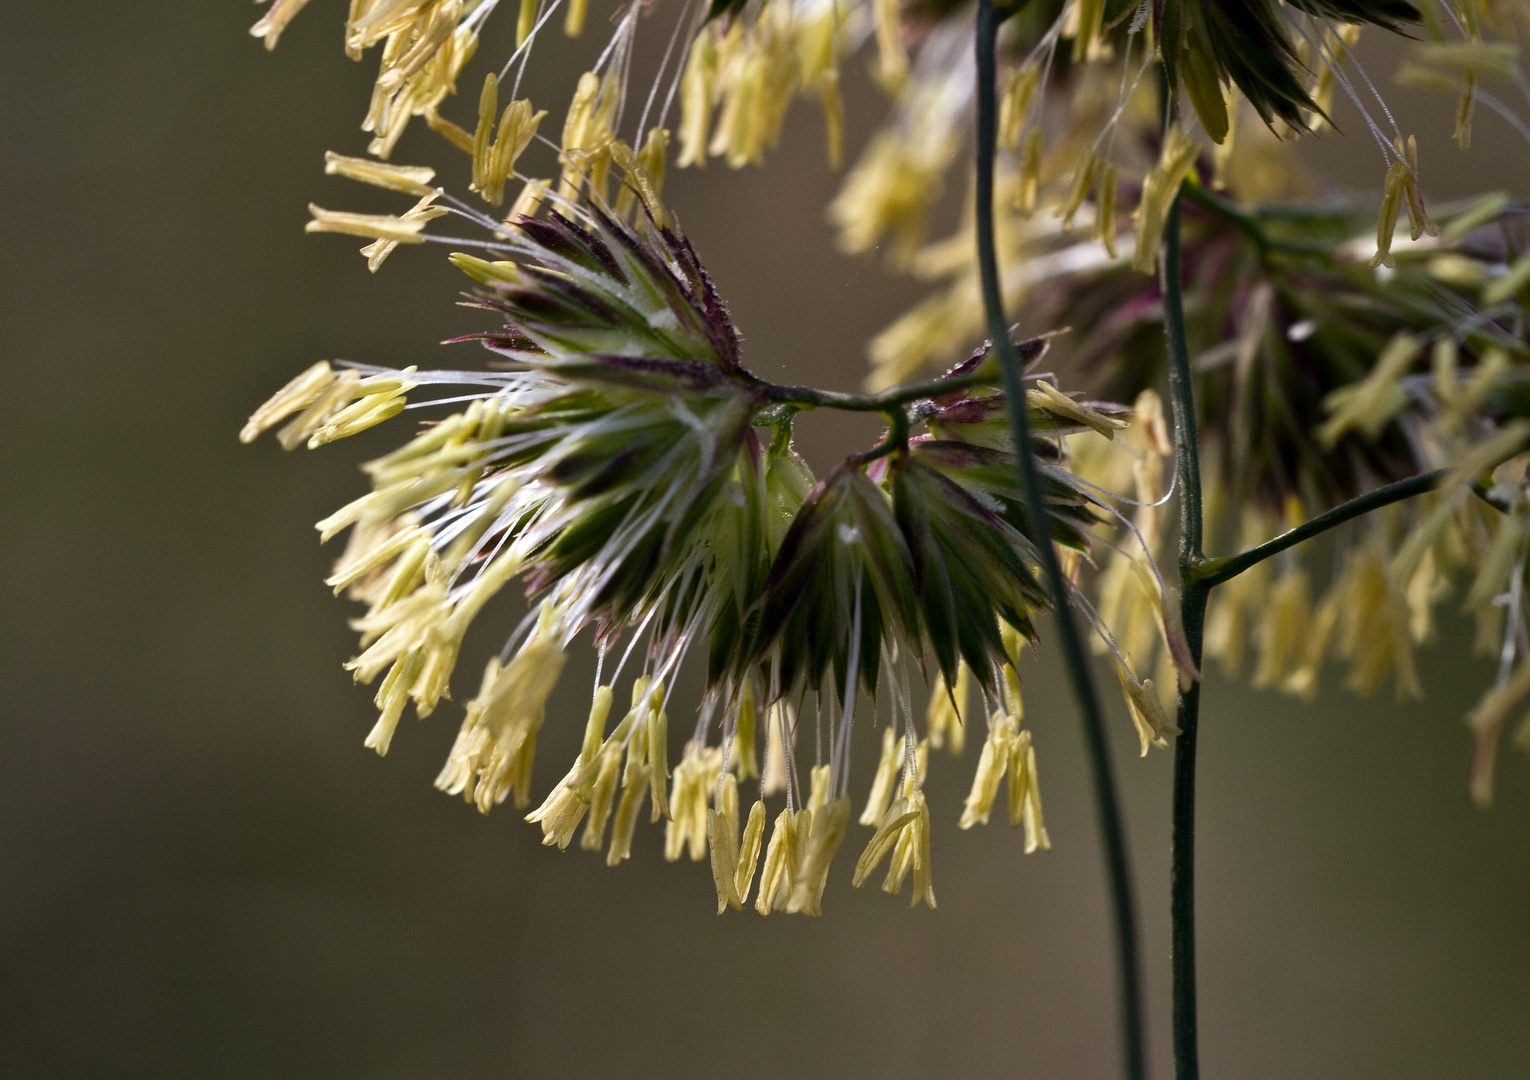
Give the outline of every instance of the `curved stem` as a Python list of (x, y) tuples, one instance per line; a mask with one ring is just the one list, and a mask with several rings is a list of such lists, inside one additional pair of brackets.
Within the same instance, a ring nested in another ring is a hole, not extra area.
[(1254, 218), (1229, 199), (1219, 196), (1197, 184), (1186, 184), (1181, 188), (1183, 197), (1196, 205), (1220, 214), (1231, 222), (1250, 239), (1255, 243), (1262, 253), (1274, 252), (1296, 256), (1332, 259), (1332, 250), (1319, 245), (1304, 244), (1271, 238)]
[(794, 405), (806, 408), (832, 408), (844, 411), (879, 412), (888, 414), (904, 405), (920, 399), (934, 397), (978, 385), (991, 384), (996, 374), (991, 365), (981, 364), (972, 369), (937, 379), (900, 385), (876, 394), (857, 394), (823, 390), (804, 386), (782, 386), (754, 379), (755, 385), (769, 403)]
[[(1185, 329), (1182, 284), (1180, 200), (1177, 196), (1167, 220), (1163, 264), (1163, 290), (1180, 506), (1180, 540), (1179, 567), (1183, 590), (1181, 613), (1191, 659), (1198, 670), (1201, 665), (1204, 621), (1210, 584), (1195, 577), (1203, 561), (1203, 524), (1196, 413)], [(1196, 764), (1200, 681), (1181, 689), (1178, 702), (1173, 785), (1171, 882), (1172, 1029), (1176, 1080), (1195, 1080), (1199, 1077), (1195, 956), (1194, 863)]]
[(1373, 510), (1433, 490), (1452, 470), (1442, 469), (1389, 484), (1349, 500), (1266, 542), (1236, 555), (1204, 560), (1191, 573), (1189, 579), (1209, 588), (1227, 581), (1262, 561), (1282, 551)]
[[(1003, 312), (995, 247), (993, 215), (996, 136), (996, 74), (995, 47), (998, 23), (992, 0), (979, 0), (976, 39), (978, 79), (977, 162), (977, 240), (982, 290), (989, 335), (1000, 362), (1027, 516), (1055, 610), (1063, 655), (1083, 724), (1101, 829), (1116, 941), (1120, 1015), (1125, 1077), (1140, 1080), (1146, 1076), (1136, 918), (1124, 832), (1100, 705), (1081, 639), (1069, 606), (1067, 586), (1051, 537), (1040, 479), (1031, 454), (1028, 420), (1019, 361)], [(1005, 13), (1010, 14), (1026, 3), (1022, 0)]]

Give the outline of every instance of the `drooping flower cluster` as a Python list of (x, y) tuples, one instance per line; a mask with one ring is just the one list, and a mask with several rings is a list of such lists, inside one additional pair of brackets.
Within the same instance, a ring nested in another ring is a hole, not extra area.
[[(1391, 673), (1400, 695), (1420, 695), (1414, 649), (1433, 635), (1437, 611), (1455, 579), (1467, 586), (1461, 603), (1477, 622), (1477, 648), (1501, 659), (1500, 674), (1471, 721), (1479, 736), (1471, 790), (1484, 803), (1491, 792), (1491, 766), (1512, 676), (1524, 665), (1522, 506), (1530, 403), (1521, 392), (1530, 358), (1523, 255), (1530, 215), (1500, 195), (1440, 209), (1441, 230), (1394, 249), (1394, 266), (1377, 268), (1362, 217), (1340, 204), (1300, 213), (1240, 208), (1210, 193), (1185, 213), (1188, 308), (1206, 478), (1208, 535), (1220, 550), (1246, 550), (1378, 485), (1435, 470), (1452, 470), (1436, 493), (1340, 532), (1331, 584), (1317, 585), (1309, 558), (1294, 549), (1227, 582), (1213, 595), (1204, 648), (1233, 675), (1257, 652), (1253, 681), (1311, 699), (1330, 655), (1349, 662), (1349, 686), (1369, 694)], [(1115, 265), (1057, 277), (1032, 294), (1037, 315), (1089, 329), (1058, 340), (1057, 360), (1114, 396), (1151, 395), (1162, 364), (1160, 299), (1157, 285)], [(1148, 558), (1160, 554), (1156, 502), (1164, 494), (1147, 421), (1118, 443), (1131, 455), (1076, 441), (1075, 468), (1092, 483), (1121, 490), (1135, 482), (1141, 507), (1134, 515), (1141, 544), (1108, 557), (1100, 583), (1102, 616), (1123, 642), (1140, 632), (1160, 590), (1144, 587)], [(1156, 638), (1125, 650), (1136, 666), (1151, 663)]]
[[(583, 823), (582, 847), (626, 859), (645, 799), (652, 821), (667, 820), (666, 856), (710, 857), (721, 907), (745, 905), (763, 849), (758, 909), (818, 914), (829, 866), (850, 825), (849, 763), (855, 720), (868, 706), (889, 712), (880, 770), (861, 820), (877, 830), (854, 876), (858, 884), (889, 855), (888, 892), (913, 875), (915, 899), (934, 904), (922, 779), (928, 739), (960, 749), (975, 690), (993, 716), (963, 825), (986, 819), (1002, 776), (1010, 775), (1010, 822), (1026, 829), (1028, 851), (1047, 846), (1030, 732), (1022, 730), (1018, 656), (1044, 606), (995, 370), (985, 348), (917, 392), (851, 402), (889, 415), (888, 437), (817, 479), (790, 446), (794, 412), (835, 402), (832, 395), (764, 383), (741, 365), (738, 337), (702, 266), (633, 157), (618, 165), (634, 196), (620, 213), (598, 197), (579, 203), (542, 188), (543, 215), (484, 220), (488, 259), (457, 253), (452, 260), (476, 282), (475, 304), (502, 317), (502, 327), (470, 335), (495, 356), (491, 371), (311, 367), (254, 414), (242, 437), (279, 426), (283, 446), (322, 445), (419, 407), (458, 406), (367, 467), (373, 490), (318, 524), (324, 540), (350, 528), (350, 541), (328, 583), (369, 606), (355, 622), (363, 649), (348, 665), (360, 682), (377, 683), (378, 720), (366, 743), (384, 754), (409, 701), (423, 717), (447, 697), (466, 629), (512, 580), (524, 584), (533, 609), (485, 671), (436, 786), (488, 810), (509, 798), (526, 810), (540, 791), (532, 773), (538, 737), (571, 640), (587, 630), (603, 662), (579, 757), (529, 816), (550, 843), (565, 848)], [(1086, 554), (1102, 502), (1063, 467), (1062, 440), (1085, 429), (1115, 434), (1126, 410), (1077, 401), (1041, 379), (1027, 395), (1060, 543)], [(670, 687), (688, 656), (706, 668), (706, 693), (679, 763), (669, 759)], [(930, 669), (939, 686), (924, 739), (917, 729), (910, 683)], [(818, 750), (806, 786), (798, 779), (799, 719), (817, 712)], [(378, 164), (348, 174), (388, 188), (420, 180), (404, 167)], [(618, 678), (635, 655), (630, 708), (612, 724)], [(766, 844), (764, 796), (782, 789), (787, 798)], [(738, 785), (758, 776), (761, 795), (741, 821)], [(1047, 348), (1039, 338), (1019, 345), (1031, 361)], [(764, 776), (754, 760), (761, 735), (768, 749)], [(375, 238), (405, 235), (384, 222)]]
[[(854, 874), (858, 885), (889, 857), (885, 888), (934, 904), (923, 777), (929, 746), (960, 750), (976, 693), (989, 726), (962, 825), (986, 821), (1002, 778), (1029, 850), (1048, 846), (1015, 663), (1043, 601), (1002, 398), (985, 347), (918, 397), (893, 390), (928, 364), (949, 365), (983, 334), (971, 205), (953, 239), (926, 244), (927, 222), (964, 144), (976, 90), (970, 6), (873, 0), (725, 2), (674, 12), (670, 44), (635, 126), (627, 110), (636, 34), (657, 6), (623, 2), (602, 57), (578, 78), (556, 144), (540, 130), (546, 112), (500, 92), (560, 3), (520, 2), (515, 56), (481, 81), (476, 118), (443, 116), (498, 0), (353, 0), (344, 33), (347, 55), (381, 60), (364, 125), (375, 160), (331, 154), (326, 171), (417, 197), (399, 216), (312, 209), (311, 231), (362, 235), (371, 270), (448, 213), (486, 231), (452, 258), (505, 326), (476, 335), (502, 366), (486, 372), (310, 368), (252, 417), (246, 437), (282, 422), (282, 445), (322, 445), (398, 415), (422, 386), (465, 406), (368, 466), (374, 490), (320, 524), (325, 536), (352, 530), (331, 584), (367, 604), (356, 678), (380, 684), (371, 746), (384, 753), (408, 701), (425, 716), (446, 696), (467, 626), (511, 580), (525, 584), (534, 609), (486, 671), (437, 786), (487, 809), (509, 797), (529, 809), (536, 739), (569, 642), (588, 629), (603, 661), (580, 755), (531, 817), (560, 848), (584, 825), (581, 846), (625, 859), (644, 800), (667, 825), (666, 854), (711, 858), (720, 909), (747, 904), (759, 864), (756, 909), (818, 913), (829, 864), (849, 829), (849, 744), (863, 693), (892, 716), (862, 821), (876, 831)], [(1196, 671), (1160, 564), (1168, 436), (1154, 387), (1161, 372), (1161, 297), (1150, 275), (1181, 190), (1213, 528), (1247, 546), (1377, 484), (1431, 468), (1453, 470), (1432, 500), (1346, 541), (1335, 585), (1315, 601), (1310, 572), (1293, 553), (1222, 586), (1208, 626), (1207, 652), (1236, 669), (1251, 637), (1261, 653), (1256, 681), (1309, 695), (1330, 652), (1350, 660), (1352, 685), (1367, 691), (1393, 671), (1402, 690), (1416, 690), (1413, 655), (1452, 572), (1476, 569), (1467, 602), (1501, 659), (1500, 677), (1471, 720), (1480, 737), (1473, 792), (1485, 800), (1500, 729), (1530, 693), (1521, 599), (1530, 518), (1519, 452), (1527, 258), (1517, 210), (1501, 200), (1427, 214), (1413, 139), (1370, 119), (1352, 52), (1362, 24), (1392, 29), (1421, 17), (1426, 33), (1404, 76), (1460, 95), (1456, 140), (1468, 147), (1476, 104), (1507, 112), (1482, 83), (1520, 76), (1512, 35), (1525, 6), (1506, 0), (1257, 0), (1033, 0), (1002, 28), (998, 241), (1006, 306), (1031, 327), (1075, 327), (1053, 354), (1060, 370), (1135, 408), (1085, 404), (1038, 377), (1026, 394), (1057, 541), (1101, 651), (1110, 653), (1144, 752), (1174, 732), (1166, 701)], [(872, 344), (874, 400), (770, 386), (746, 371), (723, 304), (660, 199), (672, 140), (681, 166), (762, 164), (800, 95), (821, 103), (832, 164), (845, 152), (839, 72), (863, 45), (875, 49), (875, 78), (894, 100), (890, 122), (867, 141), (829, 214), (848, 253), (886, 246), (893, 262), (941, 287)], [(1310, 194), (1283, 140), (1322, 126), (1340, 89), (1360, 108), (1388, 163), (1374, 235), (1350, 208), (1251, 206)], [(790, 447), (794, 412), (834, 404), (885, 413), (887, 439), (817, 479)], [(433, 169), (386, 163), (414, 116), (472, 159), (472, 188), (493, 216), (432, 186)], [(670, 770), (668, 691), (689, 656), (708, 673), (694, 734)], [(306, 0), (275, 0), (254, 31), (270, 48)], [(814, 711), (821, 733), (806, 787), (798, 780), (798, 723)], [(934, 688), (921, 740), (908, 686), (927, 669)], [(759, 801), (741, 814), (738, 784), (756, 777), (756, 738), (767, 750)], [(636, 654), (629, 710), (610, 726), (618, 676)], [(541, 142), (557, 152), (538, 180), (520, 167)], [(568, 0), (564, 29), (577, 35), (587, 20), (586, 0)], [(767, 841), (763, 796), (787, 793)], [(1133, 491), (1129, 518), (1105, 493)]]

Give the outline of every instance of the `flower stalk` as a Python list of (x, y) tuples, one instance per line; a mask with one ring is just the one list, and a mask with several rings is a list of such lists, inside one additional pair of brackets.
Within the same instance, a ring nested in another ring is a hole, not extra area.
[[(1170, 210), (1165, 233), (1162, 274), (1176, 466), (1178, 475), (1180, 514), (1179, 570), (1183, 588), (1181, 615), (1191, 660), (1198, 669), (1201, 665), (1205, 617), (1211, 585), (1194, 577), (1204, 560), (1202, 493), (1194, 396), (1186, 336), (1182, 284), (1180, 200), (1177, 196)], [(1178, 696), (1173, 785), (1171, 880), (1172, 1029), (1176, 1080), (1195, 1080), (1199, 1077), (1195, 964), (1194, 861), (1196, 764), (1201, 681), (1182, 682)]]
[[(1000, 19), (993, 0), (979, 0), (976, 33), (977, 84), (976, 174), (976, 228), (981, 287), (989, 337), (1000, 364), (1022, 490), (1047, 588), (1053, 600), (1064, 660), (1083, 725), (1103, 843), (1117, 950), (1117, 975), (1124, 1074), (1131, 1080), (1142, 1080), (1146, 1074), (1136, 915), (1124, 830), (1099, 700), (1068, 600), (1068, 584), (1054, 548), (1040, 480), (1033, 458), (1019, 362), (1004, 315), (998, 275), (994, 225), (994, 172), (997, 119), (995, 46)], [(1005, 17), (1023, 10), (1026, 0), (1005, 7)]]

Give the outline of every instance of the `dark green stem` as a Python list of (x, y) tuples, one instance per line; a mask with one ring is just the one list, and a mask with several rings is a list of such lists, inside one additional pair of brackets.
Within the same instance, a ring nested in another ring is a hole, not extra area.
[[(1196, 413), (1185, 329), (1182, 283), (1180, 200), (1176, 197), (1166, 224), (1163, 266), (1163, 289), (1180, 513), (1179, 571), (1183, 589), (1181, 613), (1191, 658), (1197, 668), (1201, 666), (1204, 622), (1210, 585), (1195, 578), (1203, 559), (1203, 516)], [(1172, 1031), (1176, 1080), (1199, 1080), (1195, 956), (1194, 868), (1196, 753), (1201, 682), (1195, 681), (1179, 692), (1173, 786), (1171, 878)]]
[[(1057, 617), (1059, 641), (1084, 729), (1102, 835), (1117, 949), (1120, 1017), (1125, 1076), (1130, 1080), (1142, 1080), (1146, 1075), (1136, 919), (1123, 825), (1100, 705), (1079, 632), (1072, 617), (1067, 583), (1054, 547), (1040, 479), (1030, 452), (1030, 434), (1019, 359), (1004, 316), (995, 248), (993, 215), (997, 109), (995, 47), (998, 23), (992, 0), (979, 0), (976, 40), (978, 87), (976, 147), (977, 163), (977, 240), (982, 289), (989, 335), (1000, 363), (1028, 521)], [(1022, 0), (1005, 13), (1009, 15), (1025, 5)]]
[(937, 379), (900, 385), (876, 394), (856, 394), (824, 390), (803, 386), (780, 386), (755, 379), (753, 384), (770, 404), (793, 405), (802, 408), (831, 408), (846, 411), (879, 412), (888, 414), (904, 405), (918, 400), (937, 396), (977, 385), (992, 384), (995, 374), (991, 365), (981, 364), (972, 370)]
[(1236, 555), (1204, 560), (1191, 573), (1191, 580), (1209, 588), (1227, 581), (1260, 562), (1339, 525), (1381, 507), (1425, 493), (1438, 487), (1451, 470), (1438, 470), (1392, 483), (1347, 501), (1262, 544)]
[(1332, 250), (1325, 247), (1280, 240), (1270, 237), (1262, 227), (1256, 217), (1248, 213), (1235, 203), (1192, 182), (1181, 187), (1183, 197), (1196, 205), (1225, 217), (1258, 246), (1263, 254), (1274, 252), (1296, 256), (1332, 259)]
[(907, 451), (908, 446), (910, 421), (906, 411), (901, 408), (888, 411), (889, 429), (887, 435), (874, 446), (867, 450), (850, 456), (850, 460), (864, 465), (891, 454)]

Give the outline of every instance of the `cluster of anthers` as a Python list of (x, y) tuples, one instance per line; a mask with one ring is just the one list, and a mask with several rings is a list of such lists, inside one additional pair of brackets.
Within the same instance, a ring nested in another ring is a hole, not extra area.
[[(504, 328), (475, 335), (497, 357), (489, 372), (314, 366), (255, 413), (244, 438), (278, 424), (283, 447), (329, 443), (422, 405), (467, 404), (367, 467), (374, 490), (319, 524), (324, 538), (352, 530), (330, 584), (369, 605), (354, 673), (380, 685), (370, 746), (384, 753), (409, 700), (423, 717), (445, 697), (467, 628), (511, 580), (524, 581), (535, 607), (488, 667), (437, 785), (487, 810), (510, 796), (529, 809), (536, 738), (571, 639), (589, 628), (602, 662), (581, 753), (531, 818), (547, 839), (627, 858), (643, 799), (667, 826), (666, 855), (711, 856), (720, 909), (746, 904), (759, 868), (756, 908), (817, 913), (830, 862), (848, 830), (850, 737), (862, 693), (891, 716), (861, 822), (876, 831), (854, 871), (857, 885), (890, 855), (885, 888), (934, 904), (923, 776), (929, 747), (961, 750), (974, 695), (989, 727), (961, 825), (986, 821), (1007, 774), (1009, 815), (1031, 850), (1048, 847), (1016, 663), (1044, 601), (997, 375), (986, 346), (930, 383), (907, 384), (924, 364), (952, 362), (983, 326), (970, 206), (955, 238), (926, 245), (925, 226), (963, 141), (975, 97), (971, 7), (874, 0), (757, 0), (684, 6), (629, 142), (621, 136), (643, 3), (623, 3), (601, 59), (579, 78), (556, 144), (539, 132), (545, 114), (514, 94), (534, 43), (561, 0), (521, 0), (515, 55), (482, 83), (476, 122), (461, 126), (441, 114), (498, 0), (351, 0), (347, 54), (381, 46), (381, 67), (365, 122), (373, 159), (329, 154), (327, 171), (418, 198), (398, 216), (313, 210), (309, 230), (365, 236), (371, 270), (400, 245), (438, 240), (481, 253), (451, 255)], [(1174, 730), (1165, 708), (1177, 685), (1198, 677), (1158, 562), (1168, 436), (1152, 384), (1161, 368), (1134, 336), (1163, 312), (1151, 272), (1176, 195), (1186, 191), (1187, 260), (1208, 297), (1196, 371), (1207, 387), (1212, 483), (1248, 543), (1413, 467), (1453, 470), (1413, 527), (1353, 547), (1329, 596), (1314, 607), (1302, 564), (1257, 568), (1224, 588), (1208, 629), (1208, 653), (1236, 666), (1252, 611), (1261, 611), (1259, 681), (1310, 694), (1328, 651), (1349, 657), (1360, 690), (1392, 671), (1412, 689), (1412, 655), (1449, 568), (1481, 565), (1468, 601), (1501, 642), (1502, 673), (1474, 717), (1487, 765), (1506, 717), (1530, 696), (1521, 599), (1530, 516), (1523, 484), (1501, 465), (1526, 439), (1512, 392), (1526, 351), (1521, 302), (1530, 274), (1507, 200), (1428, 218), (1412, 140), (1369, 119), (1350, 58), (1362, 22), (1392, 28), (1421, 14), (1405, 1), (1032, 0), (1002, 29), (998, 239), (1006, 304), (1031, 324), (1087, 327), (1064, 342), (1064, 359), (1135, 408), (1081, 402), (1036, 375), (1026, 397), (1058, 547), (1074, 583), (1105, 544), (1097, 609), (1075, 585), (1070, 596), (1114, 661), (1144, 752)], [(677, 98), (679, 166), (761, 164), (799, 94), (822, 102), (832, 163), (844, 150), (839, 70), (865, 42), (875, 42), (875, 78), (895, 100), (891, 122), (870, 139), (829, 213), (850, 253), (890, 243), (894, 263), (947, 285), (872, 343), (871, 394), (769, 385), (742, 367), (737, 336), (698, 259), (661, 200)], [(1337, 88), (1359, 105), (1389, 165), (1374, 242), (1357, 244), (1352, 212), (1338, 234), (1248, 204), (1305, 193), (1283, 140), (1322, 126)], [(1456, 139), (1466, 147), (1477, 102), (1513, 117), (1480, 83), (1520, 75), (1512, 35), (1521, 4), (1430, 0), (1408, 79), (1461, 93)], [(889, 420), (885, 440), (816, 479), (791, 446), (792, 415), (814, 407), (876, 411)], [(503, 218), (436, 188), (433, 169), (386, 162), (414, 115), (472, 158), (472, 187)], [(707, 680), (694, 732), (671, 773), (667, 733), (670, 686), (695, 643)], [(306, 0), (276, 0), (253, 32), (272, 45)], [(812, 712), (815, 749), (807, 786), (798, 778), (799, 725)], [(630, 709), (610, 726), (617, 679), (637, 652)], [(436, 237), (426, 227), (446, 215), (481, 227), (480, 238)], [(921, 738), (909, 686), (927, 670), (934, 685)], [(1324, 415), (1278, 413), (1296, 378)], [(541, 143), (557, 155), (545, 180), (517, 167)], [(786, 802), (765, 842), (765, 798), (780, 791)], [(738, 784), (757, 778), (760, 798), (741, 816)], [(579, 33), (587, 5), (569, 0), (564, 28)], [(1406, 212), (1412, 241), (1392, 239)], [(1433, 375), (1411, 373), (1427, 351)], [(1048, 342), (1021, 343), (1033, 361)], [(407, 401), (422, 386), (446, 395)]]
[[(741, 366), (737, 336), (701, 265), (631, 158), (626, 163), (627, 212), (541, 190), (545, 217), (481, 218), (492, 260), (457, 253), (452, 260), (477, 282), (476, 303), (506, 317), (503, 328), (471, 336), (495, 353), (497, 371), (432, 371), (313, 366), (252, 415), (243, 439), (279, 424), (282, 446), (322, 445), (398, 415), (420, 387), (447, 391), (413, 405), (468, 404), (368, 466), (374, 490), (318, 524), (324, 540), (349, 527), (352, 538), (328, 583), (370, 606), (356, 622), (364, 650), (347, 665), (363, 683), (381, 679), (369, 746), (385, 753), (408, 701), (425, 716), (445, 697), (465, 632), (486, 603), (512, 580), (523, 580), (537, 603), (498, 657), (490, 660), (436, 786), (488, 810), (509, 797), (529, 808), (537, 736), (570, 640), (589, 628), (602, 663), (580, 755), (529, 820), (540, 823), (547, 843), (566, 847), (583, 821), (582, 847), (626, 859), (645, 797), (653, 820), (667, 819), (666, 856), (710, 854), (721, 907), (747, 901), (761, 850), (766, 796), (786, 792), (764, 855), (756, 908), (817, 913), (830, 861), (848, 829), (851, 736), (862, 693), (890, 713), (876, 777), (859, 821), (877, 830), (855, 870), (858, 885), (890, 854), (885, 889), (896, 894), (911, 873), (915, 898), (934, 906), (923, 776), (928, 744), (960, 751), (974, 687), (990, 726), (961, 825), (985, 821), (1007, 773), (1010, 822), (1025, 828), (1027, 850), (1049, 847), (1015, 664), (1042, 606), (996, 374), (984, 348), (940, 379), (870, 398), (766, 384)], [(1104, 502), (1063, 467), (1062, 440), (1085, 429), (1110, 435), (1126, 425), (1120, 408), (1078, 402), (1039, 378), (1028, 396), (1059, 535), (1077, 558)], [(793, 413), (821, 406), (879, 411), (890, 420), (886, 439), (817, 480), (789, 444)], [(694, 644), (708, 683), (692, 736), (671, 773), (668, 740), (669, 687)], [(419, 170), (331, 158), (335, 171), (412, 193)], [(924, 738), (918, 736), (909, 682), (933, 666), (935, 687)], [(815, 762), (804, 787), (797, 773), (800, 718), (816, 712)], [(1155, 739), (1168, 722), (1126, 667), (1122, 677)], [(616, 683), (635, 650), (640, 663), (627, 713), (610, 725)], [(738, 783), (758, 777), (760, 792), (740, 832)], [(406, 237), (383, 224), (368, 232), (376, 244)], [(327, 217), (321, 226), (362, 232), (359, 220)], [(758, 717), (764, 717), (765, 769), (757, 765)], [(1020, 347), (1033, 360), (1046, 348), (1038, 339)]]

